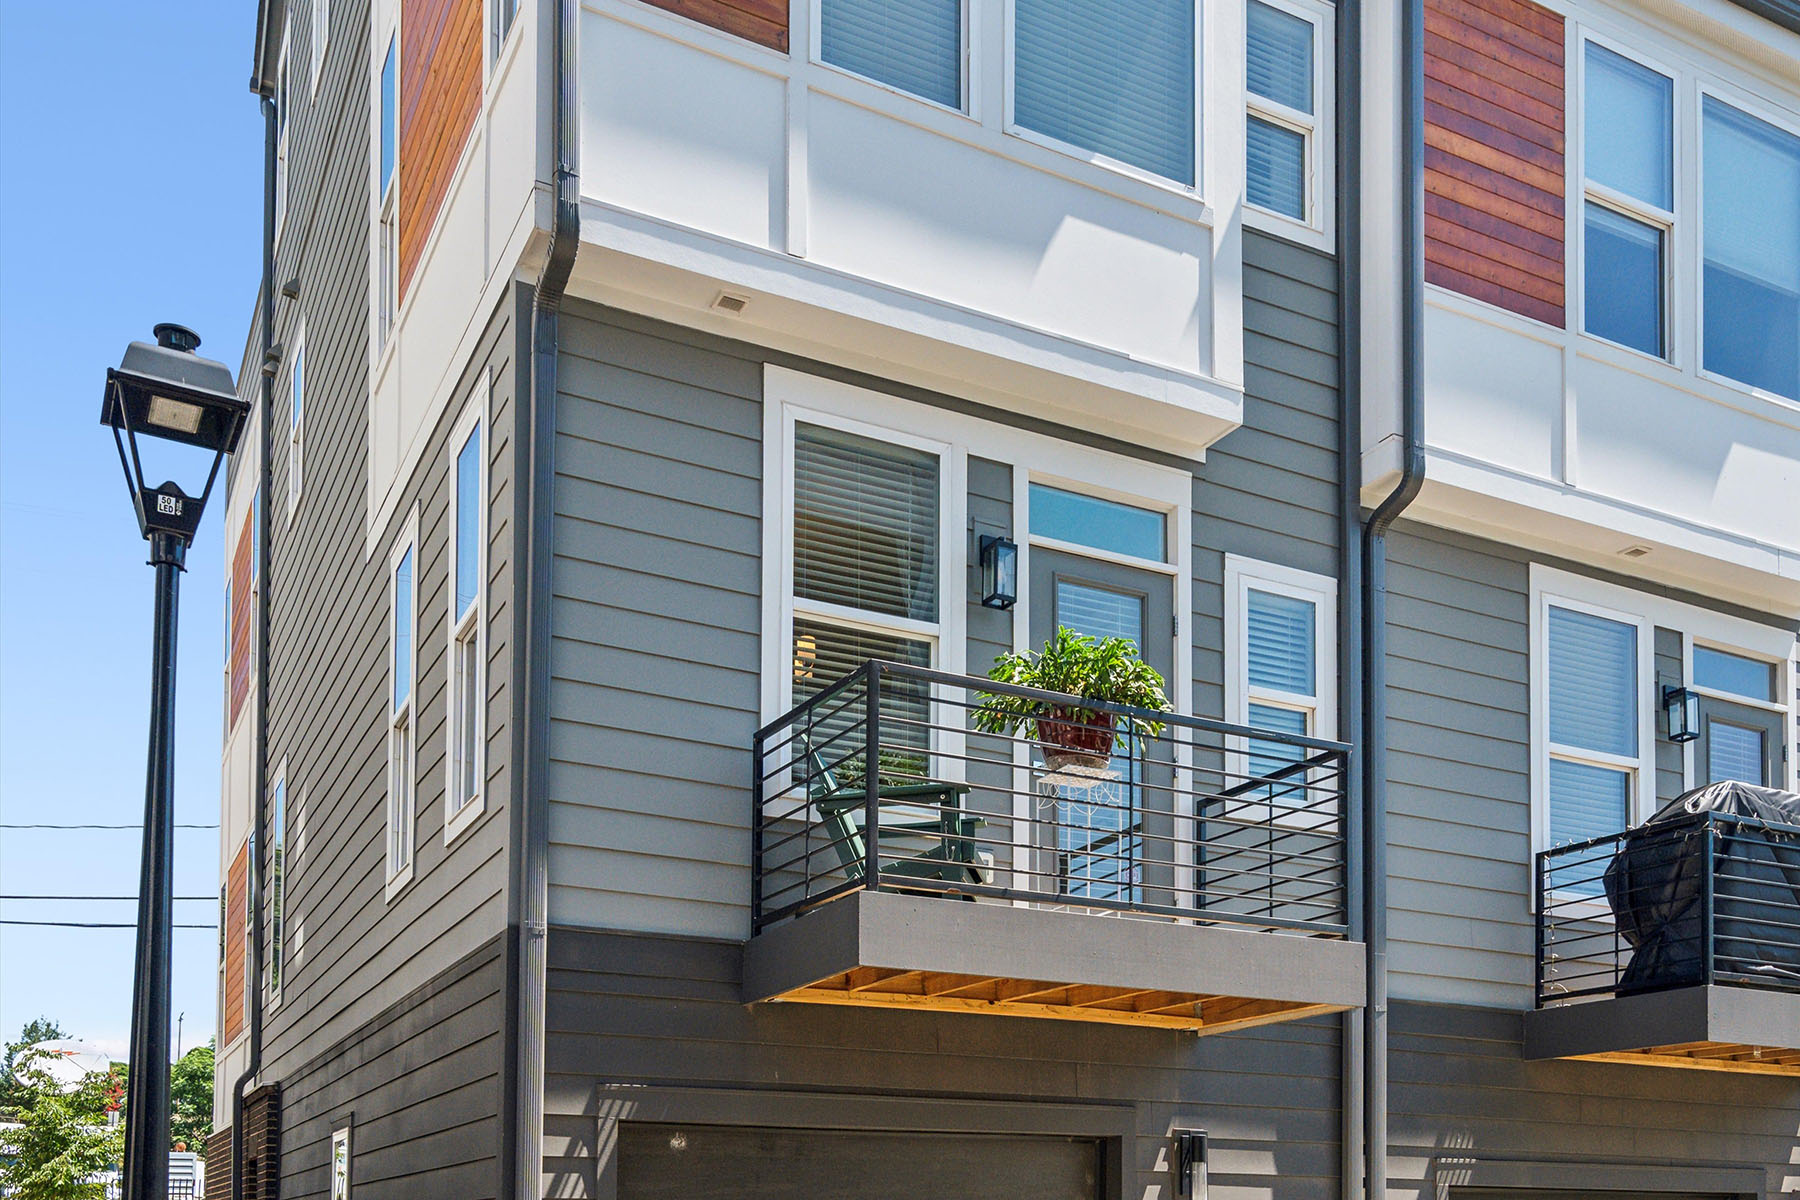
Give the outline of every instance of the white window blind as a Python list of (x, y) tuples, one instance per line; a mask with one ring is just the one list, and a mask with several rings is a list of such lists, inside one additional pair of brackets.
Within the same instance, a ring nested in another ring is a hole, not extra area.
[(891, 86), (953, 108), (962, 107), (962, 0), (821, 0), (821, 57), (827, 62)]
[(1317, 110), (1314, 83), (1316, 29), (1312, 21), (1257, 0), (1247, 4), (1246, 83), (1251, 103), (1247, 122), (1246, 199), (1253, 205), (1299, 220), (1308, 219), (1310, 146)]
[(1314, 37), (1312, 22), (1257, 0), (1250, 0), (1247, 9), (1247, 47), (1246, 82), (1251, 93), (1305, 113), (1313, 111)]
[(1628, 757), (1638, 754), (1637, 674), (1637, 627), (1581, 611), (1551, 606), (1548, 620), (1549, 740), (1566, 747)]
[(1673, 172), (1672, 79), (1592, 42), (1585, 46), (1586, 85), (1584, 129), (1586, 177), (1660, 209), (1673, 207)]
[(794, 547), (794, 598), (837, 605), (873, 614), (931, 622), (937, 621), (939, 462), (930, 452), (882, 443), (852, 433), (801, 423), (795, 433)]
[(1562, 845), (1619, 832), (1629, 824), (1630, 776), (1624, 771), (1561, 759), (1553, 758), (1550, 764), (1549, 777), (1551, 798), (1549, 832), (1551, 845)]
[(1249, 682), (1253, 688), (1268, 688), (1305, 696), (1315, 695), (1315, 676), (1316, 605), (1308, 600), (1252, 588), (1249, 592), (1247, 608), (1247, 639)]
[(1583, 325), (1585, 332), (1661, 357), (1667, 353), (1666, 295), (1668, 235), (1673, 223), (1673, 79), (1593, 42), (1584, 45), (1583, 152), (1586, 186), (1583, 208)]
[(1106, 5), (1084, 0), (1016, 0), (1014, 11), (1014, 114), (1017, 125), (1185, 184), (1194, 184), (1195, 74), (1194, 11), (1192, 0), (1120, 0)]

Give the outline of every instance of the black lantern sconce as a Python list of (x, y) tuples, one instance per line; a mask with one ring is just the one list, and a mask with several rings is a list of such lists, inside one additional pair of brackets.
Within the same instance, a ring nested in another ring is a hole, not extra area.
[(1699, 737), (1700, 715), (1700, 698), (1698, 694), (1684, 687), (1665, 686), (1662, 691), (1663, 708), (1665, 712), (1669, 741), (1679, 744), (1694, 741)]
[(1017, 596), (1017, 544), (1009, 538), (984, 534), (979, 540), (979, 554), (982, 577), (982, 603), (985, 607), (1008, 610), (1014, 606)]
[(1209, 1190), (1208, 1177), (1208, 1136), (1205, 1130), (1175, 1130), (1174, 1134), (1175, 1180), (1175, 1195), (1184, 1200), (1206, 1200)]

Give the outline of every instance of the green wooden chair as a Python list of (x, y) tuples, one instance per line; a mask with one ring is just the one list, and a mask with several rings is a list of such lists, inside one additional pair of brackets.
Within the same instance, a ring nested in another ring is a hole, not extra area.
[[(976, 834), (986, 823), (981, 817), (961, 811), (962, 798), (970, 792), (970, 785), (932, 781), (878, 786), (878, 808), (930, 807), (937, 810), (937, 819), (922, 821), (890, 820), (878, 814), (881, 838), (928, 838), (934, 845), (922, 853), (891, 859), (884, 854), (879, 869), (883, 875), (958, 883), (983, 883), (986, 879), (977, 855)], [(797, 735), (809, 776), (809, 796), (848, 878), (861, 881), (867, 869), (867, 842), (857, 817), (867, 812), (867, 792), (861, 783), (843, 784), (805, 734)]]

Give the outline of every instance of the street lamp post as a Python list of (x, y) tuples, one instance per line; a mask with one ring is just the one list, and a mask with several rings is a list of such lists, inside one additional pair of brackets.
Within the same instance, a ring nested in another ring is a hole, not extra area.
[[(155, 604), (150, 731), (137, 924), (129, 1077), (127, 1082), (124, 1193), (126, 1200), (165, 1200), (167, 1194), (170, 1093), (168, 1043), (171, 996), (174, 715), (179, 577), (223, 458), (236, 447), (250, 407), (237, 397), (229, 368), (195, 354), (200, 338), (177, 324), (156, 325), (156, 343), (131, 342), (119, 367), (108, 371), (101, 422), (111, 427), (142, 534), (150, 543), (150, 563), (155, 569)], [(192, 496), (172, 481), (147, 486), (140, 454), (140, 435), (211, 452), (211, 463), (198, 496)]]

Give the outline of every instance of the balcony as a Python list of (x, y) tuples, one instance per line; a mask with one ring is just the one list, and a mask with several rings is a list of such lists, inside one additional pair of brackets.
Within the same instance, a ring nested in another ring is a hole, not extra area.
[(1358, 1007), (1365, 998), (1362, 948), (1345, 937), (1348, 746), (1085, 701), (1078, 706), (1124, 724), (1131, 717), (1159, 721), (1160, 731), (1120, 738), (1112, 754), (1073, 754), (1032, 735), (1055, 735), (1051, 718), (1006, 734), (978, 731), (973, 716), (986, 696), (1007, 695), (1056, 709), (1073, 725), (1070, 697), (884, 662), (870, 662), (757, 733), (754, 748), (753, 936), (745, 951), (744, 999), (969, 1012), (1131, 1024), (1209, 1033)]
[(1544, 852), (1538, 857), (1537, 1009), (1525, 1017), (1526, 1058), (1580, 1058), (1800, 1076), (1800, 827), (1717, 813), (1702, 813), (1674, 822), (1614, 834)]

